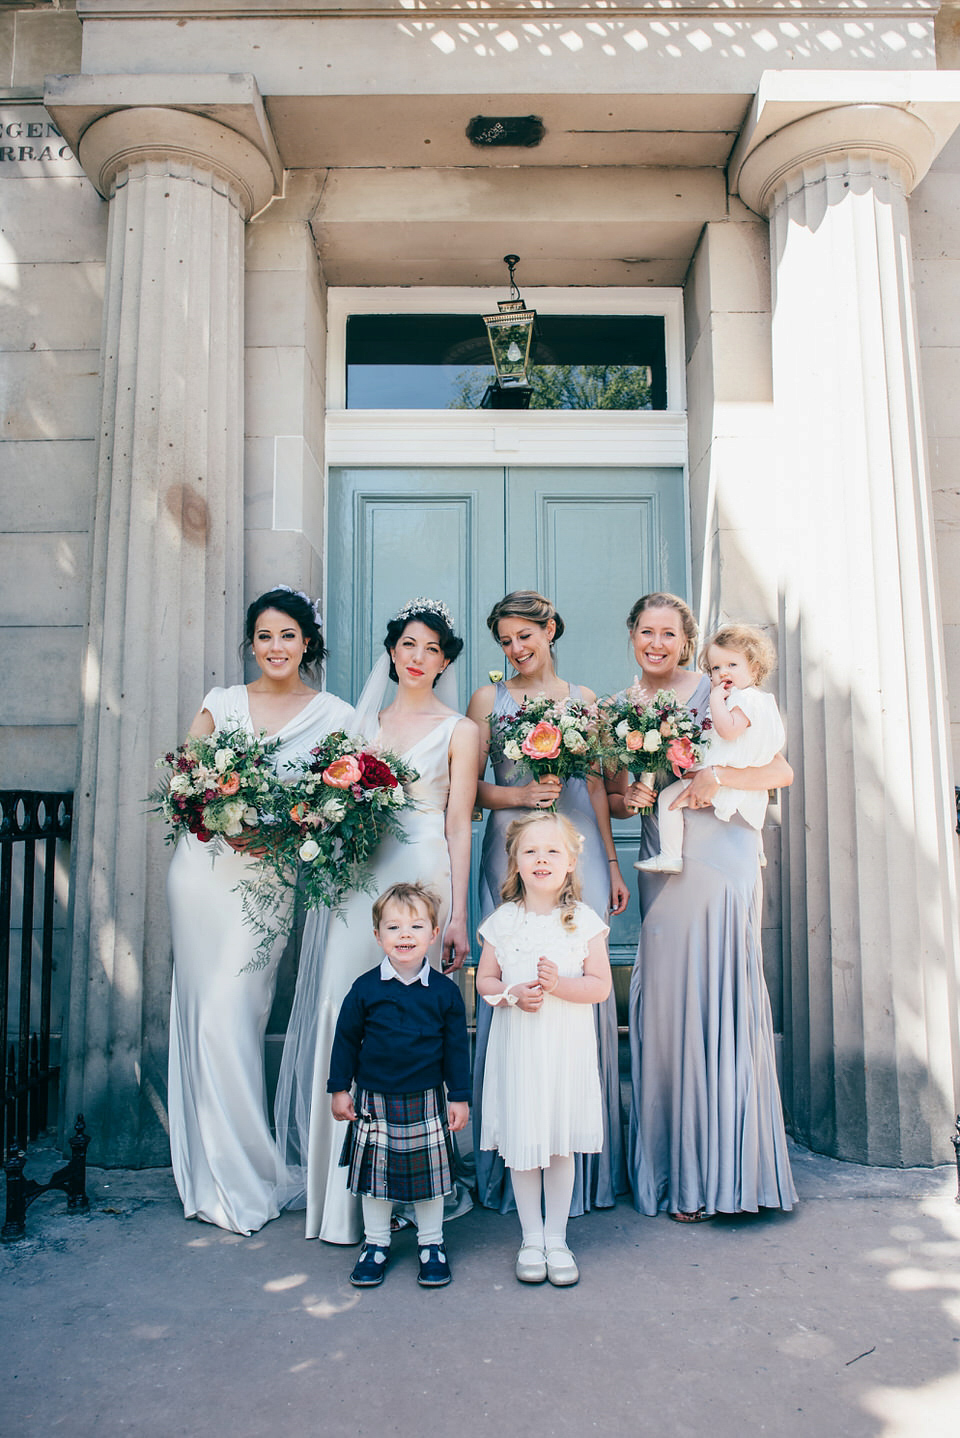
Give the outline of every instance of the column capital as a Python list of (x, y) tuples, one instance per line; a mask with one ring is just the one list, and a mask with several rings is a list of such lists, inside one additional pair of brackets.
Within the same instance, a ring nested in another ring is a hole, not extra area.
[(896, 167), (908, 195), (926, 173), (938, 153), (960, 122), (960, 73), (932, 73), (767, 72), (762, 78), (754, 102), (730, 160), (729, 186), (752, 209), (766, 217), (778, 186), (806, 164), (854, 153), (879, 155)]
[(254, 77), (241, 75), (213, 76), (180, 76), (48, 76), (45, 104), (100, 194), (109, 199), (120, 171), (142, 161), (194, 164), (217, 175), (234, 190), (245, 221), (264, 208), (281, 189), (283, 169)]

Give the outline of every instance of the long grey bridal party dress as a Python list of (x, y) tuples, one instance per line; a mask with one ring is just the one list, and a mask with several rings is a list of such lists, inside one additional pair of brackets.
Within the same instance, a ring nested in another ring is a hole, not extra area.
[[(642, 1214), (755, 1211), (762, 1207), (790, 1209), (797, 1200), (789, 1163), (776, 1069), (771, 1011), (762, 969), (760, 835), (736, 814), (724, 823), (709, 809), (686, 809), (682, 874), (640, 874), (641, 936), (631, 985), (629, 1010), (632, 1078), (628, 1165), (635, 1206)], [(641, 858), (659, 852), (656, 811), (644, 818)], [(707, 712), (709, 684), (705, 676), (688, 705), (700, 717)]]

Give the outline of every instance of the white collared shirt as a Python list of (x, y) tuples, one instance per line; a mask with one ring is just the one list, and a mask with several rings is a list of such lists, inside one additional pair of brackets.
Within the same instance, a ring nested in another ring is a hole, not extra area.
[(403, 977), (391, 964), (389, 957), (385, 955), (380, 967), (381, 980), (388, 981), (394, 978), (407, 986), (419, 981), (424, 987), (428, 986), (430, 966), (429, 961), (425, 958), (421, 968), (417, 973), (410, 977)]

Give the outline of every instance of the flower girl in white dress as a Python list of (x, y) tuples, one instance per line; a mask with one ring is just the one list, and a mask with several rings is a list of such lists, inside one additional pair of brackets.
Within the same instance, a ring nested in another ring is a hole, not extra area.
[(574, 1180), (574, 1153), (599, 1153), (603, 1142), (603, 1116), (592, 1005), (604, 1002), (613, 984), (605, 940), (609, 928), (593, 910), (579, 902), (578, 857), (583, 839), (562, 815), (535, 812), (514, 821), (506, 832), (507, 873), (501, 893), (505, 902), (479, 928), (484, 945), (477, 969), (476, 992), (494, 1007), (483, 1084), (481, 1149), (498, 1149), (510, 1172), (523, 1235), (515, 1272), (521, 1282), (570, 1286), (580, 1278), (576, 1262), (565, 1241)]

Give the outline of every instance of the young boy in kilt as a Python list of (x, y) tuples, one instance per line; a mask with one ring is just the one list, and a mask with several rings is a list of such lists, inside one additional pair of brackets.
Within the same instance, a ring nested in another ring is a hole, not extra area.
[(412, 1200), (417, 1224), (420, 1286), (443, 1287), (452, 1280), (443, 1242), (443, 1196), (453, 1188), (453, 1147), (450, 1134), (465, 1128), (469, 1111), (469, 1050), (464, 1003), (455, 982), (430, 967), (426, 953), (438, 935), (436, 897), (420, 884), (394, 884), (373, 903), (374, 934), (385, 955), (381, 965), (357, 978), (343, 1003), (335, 1031), (328, 1084), (334, 1118), (351, 1122), (339, 1162), (348, 1169), (348, 1188), (362, 1198), (365, 1240), (349, 1281), (357, 1287), (377, 1287), (383, 1280), (389, 1257), (393, 1202)]

